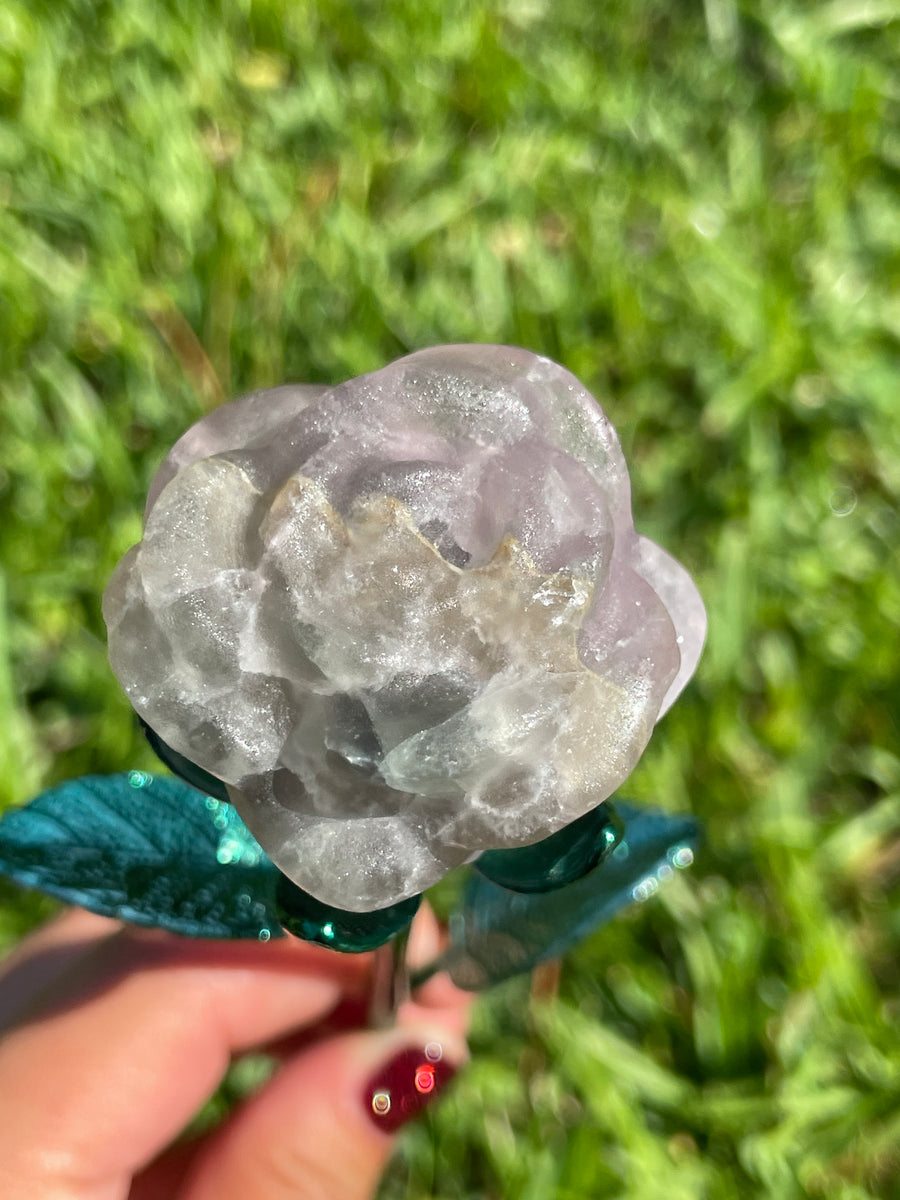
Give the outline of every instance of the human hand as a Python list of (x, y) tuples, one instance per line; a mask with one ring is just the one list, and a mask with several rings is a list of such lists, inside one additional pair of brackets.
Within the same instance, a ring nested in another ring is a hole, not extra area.
[[(289, 938), (264, 945), (192, 941), (130, 927), (74, 909), (25, 940), (0, 970), (0, 1195), (18, 1200), (359, 1200), (371, 1196), (392, 1147), (392, 1133), (439, 1091), (464, 1058), (469, 997), (438, 976), (401, 1007), (395, 1028), (378, 1032), (363, 1028), (373, 955), (340, 955)], [(283, 1060), (274, 1077), (219, 1127), (199, 1139), (171, 1144), (221, 1080), (233, 1055), (265, 1045)], [(424, 906), (413, 925), (409, 957), (422, 963), (436, 952), (440, 936), (434, 917)], [(390, 1092), (388, 1112), (385, 1101), (372, 1098)]]

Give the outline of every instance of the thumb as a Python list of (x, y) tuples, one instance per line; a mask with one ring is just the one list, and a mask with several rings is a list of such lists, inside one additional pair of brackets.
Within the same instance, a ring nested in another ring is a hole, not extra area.
[(460, 1036), (425, 1026), (418, 1028), (407, 1026), (401, 1029), (343, 1035), (318, 1044), (284, 1067), (268, 1085), (241, 1110), (205, 1148), (182, 1193), (184, 1200), (361, 1200), (372, 1197), (392, 1148), (392, 1135), (442, 1091), (467, 1054)]

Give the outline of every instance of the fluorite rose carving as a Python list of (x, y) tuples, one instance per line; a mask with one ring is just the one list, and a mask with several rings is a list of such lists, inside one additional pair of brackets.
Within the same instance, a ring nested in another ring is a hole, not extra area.
[(476, 345), (425, 350), (334, 388), (286, 385), (225, 404), (187, 432), (163, 463), (150, 491), (143, 540), (122, 558), (104, 598), (111, 663), (137, 712), (168, 745), (222, 781), (241, 816), (277, 865), (301, 887), (326, 903), (355, 912), (380, 908), (417, 893), (485, 849), (530, 844), (563, 827), (607, 798), (633, 769), (658, 719), (686, 683), (697, 662), (705, 630), (704, 608), (689, 575), (667, 553), (634, 531), (628, 476), (616, 434), (593, 398), (564, 368), (519, 348)]

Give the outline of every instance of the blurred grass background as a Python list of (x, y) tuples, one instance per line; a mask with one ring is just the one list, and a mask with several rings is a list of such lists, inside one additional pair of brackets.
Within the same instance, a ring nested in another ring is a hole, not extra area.
[[(900, 489), (900, 7), (895, 0), (750, 1), (418, 0), (239, 0), (201, 5), (173, 0), (5, 0), (0, 10), (0, 676), (0, 803), (10, 806), (71, 775), (154, 765), (106, 664), (99, 596), (116, 560), (137, 539), (144, 490), (165, 449), (198, 416), (232, 393), (289, 380), (337, 382), (420, 346), (449, 341), (514, 342), (559, 359), (593, 389), (620, 431), (633, 471), (636, 523), (694, 570), (709, 605), (710, 639), (697, 679), (662, 724), (627, 794), (701, 815), (709, 837), (693, 873), (597, 935), (566, 961), (555, 1003), (513, 981), (480, 1003), (471, 1067), (439, 1111), (409, 1132), (383, 1186), (383, 1197), (624, 1198), (817, 1197), (856, 1200), (900, 1194), (898, 621), (898, 493)], [(0, 942), (7, 946), (50, 908), (7, 887), (0, 894)]]

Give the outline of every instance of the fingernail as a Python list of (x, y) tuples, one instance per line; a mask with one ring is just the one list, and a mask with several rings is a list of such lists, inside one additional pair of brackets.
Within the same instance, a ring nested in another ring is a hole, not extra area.
[(435, 1040), (418, 1047), (406, 1048), (383, 1064), (367, 1083), (363, 1097), (364, 1106), (374, 1124), (383, 1132), (392, 1133), (421, 1112), (455, 1075), (456, 1067), (448, 1060), (441, 1042)]

